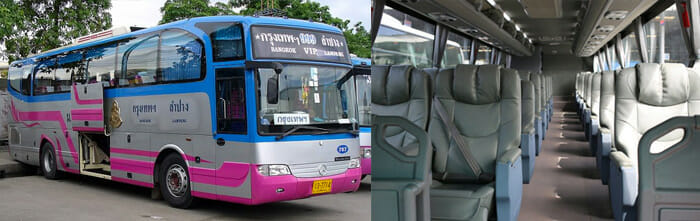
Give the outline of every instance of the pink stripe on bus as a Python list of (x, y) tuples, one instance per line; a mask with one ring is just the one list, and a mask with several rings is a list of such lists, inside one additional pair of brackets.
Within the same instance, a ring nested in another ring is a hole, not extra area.
[(192, 182), (203, 183), (213, 185), (232, 187), (238, 187), (245, 181), (248, 174), (250, 170), (250, 164), (244, 163), (228, 162), (224, 162), (219, 169), (214, 169), (195, 167), (189, 167), (190, 175), (192, 178)]
[(97, 104), (101, 104), (103, 103), (103, 99), (98, 99), (82, 100), (80, 99), (78, 94), (76, 85), (73, 85), (73, 90), (75, 98), (76, 103), (80, 105), (86, 105)]
[[(26, 112), (18, 112), (15, 108), (13, 100), (11, 100), (11, 111), (13, 112), (13, 116), (16, 116), (16, 121), (22, 122), (23, 121), (51, 121), (58, 122), (60, 126), (62, 131), (64, 134), (67, 132), (67, 128), (66, 124), (63, 119), (62, 115), (60, 111), (48, 111)], [(66, 140), (71, 154), (75, 163), (78, 164), (78, 159), (76, 156), (77, 154), (75, 146), (72, 141), (71, 137), (67, 135)]]
[(60, 144), (60, 142), (56, 136), (55, 141), (55, 142), (47, 136), (43, 134), (39, 137), (48, 141), (52, 146), (56, 148), (55, 150), (58, 154), (57, 155), (58, 161), (63, 169), (67, 172), (74, 173), (78, 174), (79, 172), (77, 170), (67, 167), (64, 161), (63, 156), (62, 147)]
[(98, 121), (102, 121), (103, 119), (103, 110), (101, 109), (81, 109), (77, 110), (71, 110), (71, 115), (73, 120), (81, 120)]
[(103, 128), (99, 127), (73, 127), (73, 131), (82, 131), (99, 132), (103, 132), (104, 130)]
[(110, 162), (112, 170), (117, 170), (135, 173), (147, 175), (152, 176), (153, 174), (154, 163), (152, 162), (143, 161), (111, 157)]
[[(149, 157), (153, 157), (153, 158), (158, 156), (159, 152), (141, 150), (131, 149), (120, 148), (114, 147), (110, 147), (110, 152), (113, 153), (131, 155)], [(189, 155), (184, 154), (183, 157), (184, 158), (188, 161), (195, 161), (196, 157)], [(203, 159), (200, 158), (200, 162), (205, 163), (211, 163), (210, 161)]]
[(153, 185), (154, 184), (145, 182), (134, 180), (118, 177), (111, 177), (112, 180), (115, 181), (130, 184), (145, 187), (149, 188), (153, 188)]

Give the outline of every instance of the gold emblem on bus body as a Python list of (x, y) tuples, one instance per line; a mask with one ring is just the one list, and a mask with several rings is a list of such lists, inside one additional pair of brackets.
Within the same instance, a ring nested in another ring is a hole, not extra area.
[(116, 100), (114, 100), (112, 104), (110, 120), (110, 126), (113, 128), (119, 128), (122, 124), (122, 120), (120, 116), (120, 110), (118, 104)]

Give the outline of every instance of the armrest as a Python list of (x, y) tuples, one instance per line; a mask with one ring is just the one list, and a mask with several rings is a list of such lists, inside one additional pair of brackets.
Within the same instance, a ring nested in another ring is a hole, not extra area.
[(496, 169), (496, 195), (497, 217), (501, 220), (517, 220), (517, 219), (521, 205), (522, 197), (523, 180), (521, 156), (521, 150), (518, 148), (511, 148), (498, 158)]
[(521, 134), (534, 134), (535, 132), (534, 123), (526, 125), (523, 129), (522, 128)]
[(619, 194), (620, 199), (622, 204), (626, 206), (634, 206), (638, 195), (638, 172), (630, 158), (621, 151), (617, 151), (610, 154), (611, 164), (611, 170), (614, 170), (611, 174), (610, 182), (616, 182), (614, 185), (617, 190), (611, 191), (611, 194)]
[[(413, 172), (412, 177), (418, 180), (427, 180), (431, 179), (428, 175), (430, 171), (430, 160), (432, 157), (431, 143), (430, 138), (425, 130), (417, 126), (412, 122), (402, 117), (392, 116), (374, 116), (373, 117), (372, 139), (373, 149), (373, 161), (380, 162), (374, 165), (372, 173), (374, 178), (381, 178), (385, 175), (392, 177), (398, 177), (395, 171), (405, 169)], [(385, 138), (386, 129), (390, 126), (396, 126), (403, 129), (415, 137), (418, 143), (416, 156), (409, 155), (397, 148), (387, 142)], [(391, 166), (383, 167), (381, 162)]]

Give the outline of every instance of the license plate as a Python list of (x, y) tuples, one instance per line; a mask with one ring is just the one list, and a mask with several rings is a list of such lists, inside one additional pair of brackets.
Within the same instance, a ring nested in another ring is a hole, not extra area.
[(313, 182), (312, 190), (312, 194), (318, 194), (331, 192), (332, 182), (332, 180), (317, 180)]

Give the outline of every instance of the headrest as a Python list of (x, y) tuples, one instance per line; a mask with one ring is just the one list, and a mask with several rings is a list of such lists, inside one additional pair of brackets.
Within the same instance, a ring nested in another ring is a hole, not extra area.
[(419, 93), (413, 93), (411, 92), (426, 90), (428, 80), (427, 75), (420, 70), (413, 67), (404, 65), (398, 66), (372, 65), (372, 103), (383, 105), (393, 105), (407, 102), (411, 99), (422, 98), (426, 98), (426, 95)]
[(668, 106), (682, 103), (687, 101), (689, 97), (689, 80), (688, 69), (682, 64), (675, 64), (669, 63), (665, 64), (643, 63), (636, 66), (638, 98), (639, 102), (650, 105), (657, 106)]
[[(446, 71), (450, 76), (439, 76), (442, 77), (452, 77), (451, 84), (452, 93), (449, 93), (449, 88), (435, 88), (438, 90), (438, 96), (450, 96), (455, 100), (462, 103), (473, 104), (486, 104), (498, 102), (501, 98), (500, 96), (501, 90), (500, 86), (501, 82), (501, 68), (497, 65), (458, 65), (451, 71)], [(441, 74), (446, 72), (440, 72)], [(441, 79), (441, 81), (447, 79)]]
[(521, 71), (523, 72), (519, 72), (520, 79), (526, 81), (530, 81), (530, 74), (531, 76), (530, 72), (526, 71)]

